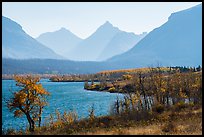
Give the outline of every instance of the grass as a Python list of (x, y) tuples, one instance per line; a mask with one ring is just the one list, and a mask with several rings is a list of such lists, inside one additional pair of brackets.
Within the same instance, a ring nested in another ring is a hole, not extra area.
[[(202, 135), (202, 109), (195, 110), (191, 111), (186, 109), (187, 110), (183, 110), (180, 112), (175, 112), (167, 111), (162, 114), (161, 114), (155, 119), (150, 120), (146, 121), (136, 122), (131, 124), (127, 127), (123, 124), (122, 123), (121, 127), (115, 126), (116, 127), (111, 127), (108, 129), (97, 129), (90, 131), (86, 132), (82, 132), (76, 133), (80, 135), (86, 134), (84, 135), (96, 135), (94, 134), (101, 135), (151, 135)], [(131, 123), (131, 120), (127, 122)]]
[[(134, 112), (126, 113), (118, 115), (106, 116), (97, 117), (93, 119), (86, 119), (69, 123), (62, 123), (57, 126), (50, 126), (52, 125), (42, 127), (40, 128), (36, 128), (35, 132), (31, 133), (27, 131), (25, 133), (12, 131), (6, 134), (24, 134), (31, 135), (29, 134), (40, 135), (66, 135), (70, 134), (77, 135), (134, 135), (187, 135), (202, 135), (202, 107), (192, 106), (189, 105), (184, 108), (178, 110), (178, 106), (174, 106), (166, 110), (161, 113), (154, 111), (146, 111)], [(174, 110), (177, 109), (177, 111)]]

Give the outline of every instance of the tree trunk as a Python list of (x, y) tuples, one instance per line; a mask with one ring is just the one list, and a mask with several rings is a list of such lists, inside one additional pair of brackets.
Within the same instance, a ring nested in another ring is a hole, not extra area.
[(41, 117), (40, 115), (39, 120), (38, 126), (40, 127), (41, 125)]
[(167, 106), (169, 106), (169, 92), (167, 90), (167, 97), (166, 95), (167, 102)]
[(26, 116), (29, 123), (29, 131), (34, 132), (34, 128), (35, 126), (34, 127), (35, 123), (33, 119), (32, 121), (32, 118), (31, 118), (29, 113), (26, 113)]
[(39, 121), (38, 126), (39, 128), (41, 125), (41, 116), (43, 107), (41, 106), (39, 110), (39, 120), (38, 123)]
[(119, 113), (119, 99), (117, 99), (116, 105), (116, 109), (118, 115)]

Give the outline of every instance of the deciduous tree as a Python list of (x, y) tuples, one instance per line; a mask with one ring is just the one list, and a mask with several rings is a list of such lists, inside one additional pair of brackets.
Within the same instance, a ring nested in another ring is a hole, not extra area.
[(40, 126), (41, 121), (41, 117), (44, 106), (48, 105), (46, 99), (49, 94), (49, 92), (44, 89), (42, 85), (42, 84), (39, 83), (40, 79), (39, 77), (36, 77), (29, 75), (25, 76), (15, 76), (14, 78), (16, 82), (16, 86), (19, 86), (21, 90), (13, 92), (12, 97), (8, 100), (7, 101), (7, 107), (8, 107), (10, 111), (14, 112), (14, 116), (17, 117), (19, 117), (25, 114), (29, 124), (29, 129), (30, 131), (34, 131), (35, 126), (35, 122), (38, 121), (38, 126)]

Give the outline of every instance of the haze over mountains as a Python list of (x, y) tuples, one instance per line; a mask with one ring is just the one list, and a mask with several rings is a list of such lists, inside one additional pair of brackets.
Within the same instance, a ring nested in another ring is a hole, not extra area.
[(68, 30), (64, 28), (54, 32), (42, 33), (39, 37), (35, 38), (40, 42), (53, 50), (57, 53), (67, 58), (67, 59), (79, 61), (100, 61), (105, 60), (115, 55), (120, 54), (126, 51), (131, 48), (144, 37), (147, 33), (144, 33), (140, 35), (135, 35), (134, 33), (130, 33), (123, 31), (119, 30), (118, 28), (113, 26), (110, 22), (107, 21), (97, 29), (92, 35), (87, 38), (83, 40), (78, 37), (72, 33)]
[(202, 64), (202, 4), (190, 8), (179, 12), (171, 14), (166, 23), (150, 32), (149, 34), (130, 50), (120, 55), (113, 57), (107, 61), (116, 64), (124, 64), (130, 67), (136, 66), (138, 67), (142, 67), (160, 64), (166, 66), (176, 66), (174, 65), (183, 66), (196, 66)]
[(133, 47), (135, 45), (142, 39), (147, 35), (147, 32), (143, 32), (142, 34), (137, 35), (133, 33), (130, 33), (122, 31), (116, 34), (102, 51), (96, 60), (105, 60), (113, 56), (113, 55), (117, 55), (123, 53), (127, 51)]
[[(126, 51), (131, 48), (141, 39), (146, 35), (138, 36), (133, 33), (129, 33), (119, 30), (119, 28), (115, 27), (109, 22), (107, 21), (102, 25), (90, 36), (77, 45), (74, 49), (69, 52), (69, 59), (73, 60), (82, 61), (101, 61), (113, 56), (121, 53)], [(122, 41), (123, 39), (123, 43), (119, 43)]]
[[(79, 72), (88, 73), (94, 73), (98, 71), (104, 70), (119, 69), (129, 68), (148, 67), (153, 65), (156, 66), (159, 64), (163, 66), (195, 66), (202, 65), (202, 4), (200, 4), (191, 8), (171, 14), (167, 22), (160, 26), (161, 27), (156, 28), (149, 33), (135, 45), (127, 51), (111, 58), (106, 61), (100, 62), (83, 62), (51, 60), (32, 60), (28, 61), (7, 59), (8, 60), (3, 60), (3, 69), (2, 73), (28, 73), (35, 72), (46, 73), (50, 72), (55, 71), (59, 73), (81, 73)], [(105, 24), (98, 28), (96, 32), (86, 39), (80, 42), (77, 46), (81, 47), (81, 50), (78, 50), (78, 56), (82, 55), (85, 60), (93, 59), (97, 60), (101, 60), (105, 59), (103, 55), (107, 58), (109, 55), (108, 50), (106, 50), (104, 45), (108, 45), (111, 47), (108, 49), (113, 51), (123, 47), (122, 44), (127, 34), (129, 34), (127, 37), (131, 39), (132, 34), (126, 32), (124, 33), (117, 28), (112, 26), (108, 21)], [(21, 35), (13, 30), (22, 30), (21, 27), (14, 25), (16, 29), (4, 30), (2, 31), (3, 35), (3, 41), (5, 35), (12, 35), (16, 34), (21, 42), (25, 42), (25, 39), (21, 40)], [(91, 50), (92, 57), (83, 52), (82, 51), (86, 51)], [(3, 58), (5, 55), (5, 46), (3, 42)], [(103, 31), (107, 35), (101, 35)], [(28, 50), (24, 50), (24, 52), (30, 52), (28, 48)], [(87, 44), (90, 44), (86, 47), (83, 47)], [(100, 52), (98, 51), (103, 51), (104, 49), (104, 53)], [(10, 50), (7, 54), (11, 54)], [(118, 41), (114, 39), (120, 39)], [(77, 51), (78, 49), (72, 49)], [(3, 34), (6, 32), (8, 34)], [(22, 45), (25, 46), (28, 44)]]
[(75, 48), (77, 44), (79, 44), (82, 40), (82, 39), (78, 37), (68, 30), (66, 28), (62, 27), (62, 28), (56, 31), (52, 32), (47, 32), (42, 34), (38, 37), (36, 39), (41, 43), (45, 45), (50, 48), (58, 54), (63, 56), (67, 58), (68, 56), (68, 52), (74, 48)]
[(5, 58), (25, 59), (35, 58), (39, 58), (43, 59), (47, 58), (54, 59), (63, 59), (63, 57), (59, 55), (58, 55), (53, 51), (40, 43), (36, 40), (27, 34), (26, 33), (19, 24), (6, 17), (3, 17), (2, 15), (2, 57)]

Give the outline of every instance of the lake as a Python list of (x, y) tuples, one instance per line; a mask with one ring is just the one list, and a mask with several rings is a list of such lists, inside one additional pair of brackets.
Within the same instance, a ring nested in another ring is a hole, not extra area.
[[(91, 91), (84, 90), (84, 83), (82, 82), (51, 82), (47, 79), (41, 79), (40, 83), (42, 84), (45, 89), (51, 93), (51, 96), (49, 96), (48, 101), (49, 105), (44, 108), (42, 116), (42, 125), (48, 115), (51, 114), (55, 114), (55, 112), (56, 108), (59, 112), (63, 113), (64, 111), (68, 112), (73, 111), (77, 112), (78, 116), (79, 119), (83, 118), (87, 118), (89, 114), (89, 111), (93, 105), (95, 111), (94, 111), (96, 116), (99, 116), (108, 115), (111, 109), (111, 105), (116, 101), (117, 97), (122, 98), (123, 96), (122, 94), (105, 92)], [(15, 84), (15, 80), (2, 80), (2, 129), (4, 129), (13, 128), (18, 130), (22, 128), (22, 129), (26, 129), (24, 128), (29, 125), (25, 116), (18, 118), (14, 118), (14, 117), (13, 113), (8, 110), (5, 103), (4, 98), (8, 98), (12, 95), (10, 91), (14, 91), (19, 89)]]

